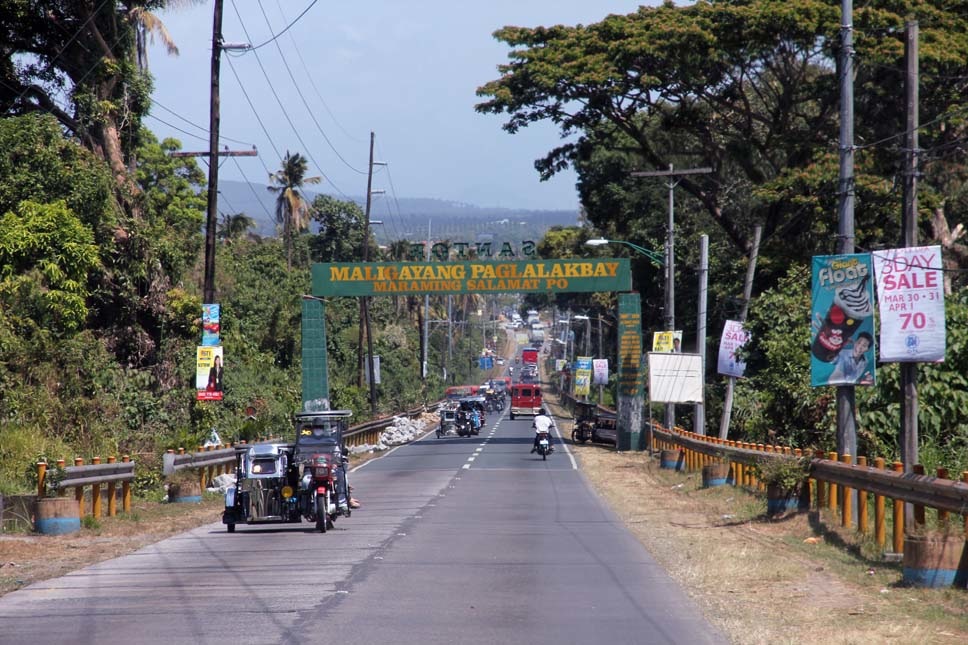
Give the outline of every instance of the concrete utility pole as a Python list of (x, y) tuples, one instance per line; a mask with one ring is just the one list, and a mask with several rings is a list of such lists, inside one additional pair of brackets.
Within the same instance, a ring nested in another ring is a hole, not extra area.
[(215, 265), (216, 233), (218, 214), (217, 207), (219, 156), (257, 156), (256, 150), (242, 151), (218, 151), (220, 120), (220, 98), (219, 94), (220, 64), (220, 51), (225, 50), (242, 50), (250, 48), (249, 44), (223, 44), (221, 31), (223, 0), (216, 0), (214, 9), (212, 39), (209, 150), (205, 152), (171, 152), (170, 157), (208, 157), (209, 163), (204, 271), (203, 286), (203, 303), (215, 303)]
[[(919, 67), (918, 54), (919, 26), (917, 22), (907, 22), (905, 27), (906, 93), (906, 140), (902, 227), (903, 231), (903, 247), (918, 246), (917, 215), (917, 183), (918, 175)], [(904, 471), (910, 473), (919, 460), (918, 451), (918, 416), (919, 400), (917, 388), (917, 364), (905, 362), (900, 364), (901, 414), (901, 459), (904, 464)], [(913, 513), (911, 505), (905, 506)], [(914, 519), (912, 514), (908, 519)]]
[[(752, 291), (752, 286), (758, 257), (758, 253), (762, 230), (761, 226), (757, 225), (754, 230), (754, 239), (748, 263), (746, 275), (744, 280), (743, 301), (739, 315), (739, 323), (745, 323), (748, 313), (748, 309)], [(736, 377), (728, 376), (724, 404), (719, 435), (720, 439), (726, 440), (731, 419), (731, 411), (734, 395)]]
[[(840, 135), (838, 250), (842, 254), (852, 254), (855, 250), (854, 204), (853, 73), (852, 0), (842, 0), (842, 11), (840, 69)], [(837, 415), (837, 452), (841, 455), (847, 454), (856, 459), (857, 446), (856, 441), (855, 387), (842, 385), (836, 387)]]
[[(664, 329), (672, 332), (675, 328), (674, 300), (675, 280), (674, 233), (674, 190), (680, 181), (676, 178), (689, 175), (708, 174), (713, 172), (712, 168), (707, 167), (675, 170), (671, 163), (667, 171), (637, 171), (630, 174), (634, 177), (669, 177), (668, 212), (666, 251), (665, 264), (665, 292)], [(666, 404), (664, 424), (668, 428), (673, 428), (675, 421), (675, 404)]]
[[(376, 416), (376, 400), (375, 377), (372, 337), (368, 304), (369, 297), (361, 297), (360, 302), (363, 325), (365, 329), (367, 349), (368, 380), (371, 415)], [(370, 218), (373, 191), (372, 182), (373, 168), (375, 164), (373, 157), (375, 135), (371, 130), (370, 137), (368, 173), (363, 236), (363, 262), (369, 262), (369, 240)]]
[[(699, 294), (697, 321), (697, 337), (696, 342), (697, 352), (700, 356), (702, 377), (705, 381), (706, 371), (706, 325), (707, 303), (708, 271), (708, 235), (703, 234), (700, 238)], [(705, 435), (704, 401), (694, 404), (694, 430), (697, 434)], [(704, 389), (703, 400), (705, 396), (705, 387)]]

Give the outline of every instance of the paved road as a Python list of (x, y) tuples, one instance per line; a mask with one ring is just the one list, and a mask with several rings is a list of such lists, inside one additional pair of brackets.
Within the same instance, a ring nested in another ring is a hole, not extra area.
[(727, 641), (704, 621), (693, 604), (592, 492), (562, 444), (545, 462), (531, 453), (530, 419), (509, 420), (505, 414), (491, 414), (480, 437), (436, 439), (433, 434), (365, 464), (350, 476), (364, 508), (338, 521), (335, 530), (320, 535), (308, 525), (242, 526), (231, 536), (218, 522), (177, 536), (131, 554), (0, 597), (0, 643), (223, 643), (227, 642), (375, 644), (498, 643), (722, 643)]

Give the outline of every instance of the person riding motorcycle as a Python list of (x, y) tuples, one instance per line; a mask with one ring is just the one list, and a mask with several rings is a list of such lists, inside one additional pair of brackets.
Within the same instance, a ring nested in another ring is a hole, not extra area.
[(536, 430), (531, 453), (535, 453), (537, 451), (541, 437), (545, 436), (549, 443), (549, 451), (553, 451), (553, 446), (551, 440), (551, 429), (553, 422), (551, 418), (546, 414), (545, 408), (541, 408), (538, 415), (535, 416), (532, 427)]

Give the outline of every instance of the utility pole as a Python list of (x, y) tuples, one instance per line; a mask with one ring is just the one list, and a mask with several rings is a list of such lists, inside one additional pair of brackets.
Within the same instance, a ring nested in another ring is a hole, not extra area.
[[(703, 234), (700, 238), (699, 294), (697, 321), (697, 337), (696, 342), (697, 352), (700, 356), (701, 372), (703, 381), (705, 381), (706, 371), (706, 327), (707, 305), (708, 271), (708, 235)], [(706, 435), (705, 426), (704, 401), (694, 404), (694, 432), (701, 435)]]
[[(919, 66), (918, 56), (919, 24), (912, 21), (905, 24), (906, 96), (906, 145), (902, 221), (903, 247), (918, 246), (917, 217), (917, 182), (918, 176)], [(918, 462), (918, 423), (919, 401), (917, 387), (917, 363), (904, 362), (900, 364), (901, 413), (901, 459), (904, 464), (904, 472), (909, 473)], [(906, 507), (911, 514), (913, 510), (909, 503)], [(913, 520), (913, 513), (906, 519)]]
[[(853, 87), (853, 49), (852, 0), (842, 0), (842, 9), (840, 69), (840, 141), (838, 232), (838, 253), (851, 254), (855, 252), (854, 200)], [(856, 460), (856, 446), (855, 387), (841, 385), (836, 387), (837, 423), (836, 449), (839, 455), (849, 455)]]
[[(370, 299), (363, 296), (360, 300), (362, 319), (366, 335), (369, 396), (372, 417), (376, 415), (376, 395), (372, 337), (368, 304)], [(372, 183), (373, 167), (375, 163), (373, 159), (375, 134), (371, 130), (370, 137), (367, 188), (365, 207), (363, 247), (363, 259), (364, 263), (369, 261), (369, 231), (372, 196)]]
[[(603, 353), (603, 341), (602, 318), (601, 312), (599, 312), (597, 320), (598, 324), (598, 359), (604, 359), (605, 357)], [(598, 400), (599, 405), (604, 404), (604, 394), (603, 390), (604, 386), (602, 383), (599, 383)]]
[[(672, 163), (667, 171), (637, 171), (630, 174), (634, 177), (669, 177), (668, 190), (668, 212), (665, 266), (665, 291), (664, 328), (668, 331), (674, 331), (675, 327), (674, 301), (675, 279), (674, 236), (674, 190), (682, 176), (713, 173), (712, 168), (707, 167), (675, 170)], [(675, 422), (675, 404), (670, 404), (665, 405), (665, 426), (671, 430)]]
[[(424, 316), (422, 334), (421, 380), (426, 381), (428, 373), (428, 354), (429, 332), (429, 294), (425, 294), (424, 299)], [(428, 219), (428, 233), (426, 249), (426, 261), (429, 262), (431, 257), (430, 248), (431, 250), (431, 220)]]
[[(758, 257), (758, 253), (762, 230), (761, 226), (757, 225), (754, 230), (754, 238), (744, 282), (743, 299), (739, 317), (739, 323), (745, 323), (748, 315), (748, 309), (752, 291), (752, 286)], [(719, 435), (720, 439), (726, 440), (731, 419), (731, 410), (735, 389), (736, 377), (728, 376), (727, 385)]]
[(217, 204), (219, 156), (257, 156), (256, 150), (246, 151), (218, 151), (220, 120), (220, 101), (219, 90), (220, 68), (220, 54), (222, 50), (243, 50), (251, 47), (247, 44), (231, 44), (223, 43), (221, 33), (223, 0), (215, 0), (212, 36), (209, 149), (205, 152), (172, 152), (170, 157), (208, 157), (209, 163), (205, 249), (205, 257), (203, 287), (203, 303), (215, 303), (215, 267), (216, 233), (218, 214)]

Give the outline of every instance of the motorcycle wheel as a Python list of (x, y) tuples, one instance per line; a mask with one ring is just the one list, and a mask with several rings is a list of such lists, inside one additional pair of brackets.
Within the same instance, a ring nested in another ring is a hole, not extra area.
[(227, 527), (227, 532), (230, 533), (234, 533), (236, 528), (236, 524), (228, 524)]
[(316, 515), (316, 529), (321, 532), (326, 533), (328, 521), (328, 516), (325, 497), (319, 496), (316, 499), (315, 509)]
[(543, 461), (546, 461), (547, 457), (547, 450), (542, 450), (541, 452)]

